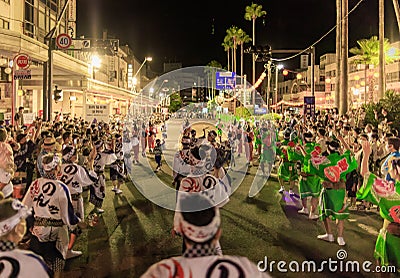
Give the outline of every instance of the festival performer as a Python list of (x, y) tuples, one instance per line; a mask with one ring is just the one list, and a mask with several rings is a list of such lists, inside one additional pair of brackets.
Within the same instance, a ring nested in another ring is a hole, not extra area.
[(100, 213), (104, 213), (104, 210), (101, 208), (105, 197), (105, 188), (106, 184), (104, 172), (105, 165), (110, 165), (117, 160), (115, 153), (104, 152), (104, 144), (102, 140), (96, 140), (94, 144), (97, 152), (96, 156), (94, 160), (94, 170), (98, 177), (97, 182), (90, 184), (90, 197), (89, 201), (95, 206), (95, 212)]
[(238, 157), (240, 157), (243, 151), (243, 131), (241, 123), (238, 123), (238, 127), (237, 125), (235, 134), (236, 133), (237, 144), (237, 149)]
[[(265, 123), (263, 123), (261, 130), (260, 137), (261, 135), (261, 142), (262, 148), (261, 146), (260, 163), (260, 167), (262, 171), (263, 176), (266, 176), (270, 174), (275, 160), (275, 153), (274, 142), (276, 142), (275, 133), (273, 129), (269, 126), (269, 122)], [(265, 164), (267, 167), (267, 169), (265, 169)]]
[(334, 242), (334, 238), (329, 217), (333, 220), (337, 220), (338, 231), (337, 242), (340, 246), (344, 246), (346, 244), (343, 236), (344, 230), (344, 220), (348, 218), (349, 216), (348, 208), (345, 202), (346, 192), (345, 178), (346, 174), (357, 168), (357, 161), (351, 156), (349, 151), (347, 151), (342, 155), (339, 154), (340, 144), (336, 141), (331, 141), (327, 143), (327, 151), (320, 154), (320, 148), (314, 150), (311, 154), (311, 158), (310, 171), (323, 179), (322, 184), (323, 187), (321, 191), (319, 203), (320, 203), (320, 217), (324, 224), (326, 233), (317, 237), (319, 239), (330, 242)]
[(44, 139), (42, 144), (40, 153), (38, 154), (37, 161), (38, 176), (42, 177), (44, 174), (44, 172), (42, 162), (42, 157), (47, 154), (56, 153), (56, 141), (53, 135), (47, 135)]
[(110, 178), (112, 182), (113, 186), (112, 192), (113, 190), (115, 194), (120, 194), (123, 192), (120, 188), (124, 182), (126, 175), (126, 171), (124, 163), (124, 153), (122, 149), (123, 144), (122, 141), (122, 136), (118, 133), (114, 135), (114, 138), (112, 146), (114, 154), (115, 154), (117, 159), (110, 165)]
[[(162, 147), (163, 144), (160, 139), (156, 139), (156, 145), (154, 149), (154, 157), (157, 164), (157, 166), (154, 172), (158, 172), (161, 169), (162, 165), (162, 156), (163, 152)], [(165, 145), (165, 142), (164, 143)]]
[(5, 198), (8, 198), (12, 197), (13, 193), (13, 185), (11, 181), (13, 177), (14, 173), (14, 159), (12, 154), (13, 152), (11, 146), (7, 143), (3, 141), (0, 141), (0, 154), (1, 152), (0, 159), (0, 192), (2, 192)]
[(282, 141), (278, 143), (276, 153), (279, 157), (278, 178), (280, 184), (280, 188), (279, 193), (283, 193), (285, 190), (285, 185), (284, 187), (285, 182), (289, 182), (289, 195), (294, 196), (293, 188), (298, 177), (297, 175), (297, 171), (295, 163), (289, 161), (288, 156), (287, 150), (290, 139), (291, 130), (287, 128), (284, 132), (284, 136)]
[(221, 119), (218, 119), (218, 120), (215, 127), (216, 127), (217, 131), (217, 134), (220, 140), (219, 140), (221, 143), (223, 131), (224, 126), (222, 122), (221, 123)]
[(188, 119), (187, 118), (183, 121), (182, 126), (182, 130), (181, 132), (183, 136), (189, 136), (190, 130), (191, 130), (190, 125), (190, 123)]
[(180, 150), (177, 151), (174, 157), (173, 164), (173, 185), (175, 185), (176, 190), (179, 190), (180, 184), (182, 178), (188, 176), (190, 173), (190, 166), (188, 163), (187, 158), (189, 157), (191, 138), (187, 136), (182, 136), (181, 141), (181, 146)]
[(261, 154), (262, 142), (261, 129), (259, 121), (256, 121), (255, 124), (254, 128), (253, 126), (254, 139), (255, 139), (254, 143), (254, 147), (256, 151), (256, 154), (260, 156)]
[(357, 191), (357, 199), (367, 200), (379, 206), (380, 214), (383, 219), (384, 219), (382, 228), (379, 233), (375, 247), (374, 256), (379, 262), (381, 266), (393, 265), (400, 269), (400, 183), (400, 159), (393, 157), (388, 163), (389, 168), (388, 173), (394, 181), (388, 181), (378, 177), (369, 171), (368, 162), (372, 151), (370, 143), (366, 140), (362, 140), (361, 142), (364, 155), (361, 164), (361, 173), (364, 183), (362, 187)]
[(147, 129), (148, 139), (148, 144), (149, 152), (152, 154), (155, 146), (155, 142), (157, 131), (157, 130), (156, 126), (151, 123), (149, 123), (148, 130)]
[(34, 172), (35, 166), (33, 160), (33, 153), (36, 147), (35, 141), (40, 133), (41, 129), (41, 121), (39, 121), (38, 126), (38, 130), (35, 129), (34, 125), (31, 126), (30, 130), (32, 130), (32, 136), (29, 135), (29, 131), (25, 133), (21, 133), (16, 136), (16, 140), (20, 147), (18, 151), (14, 152), (14, 162), (16, 166), (15, 177), (18, 179), (13, 181), (14, 185), (19, 183), (23, 188), (24, 192), (26, 192), (30, 185), (33, 179)]
[[(72, 146), (66, 146), (62, 153), (63, 157), (62, 158), (63, 162), (61, 166), (61, 176), (59, 180), (68, 186), (71, 196), (71, 201), (74, 209), (74, 213), (80, 218), (81, 222), (83, 221), (85, 216), (84, 211), (84, 207), (82, 195), (83, 187), (89, 186), (97, 181), (97, 176), (93, 169), (93, 162), (96, 155), (96, 149), (93, 147), (88, 159), (89, 170), (77, 164), (78, 157), (76, 148)], [(70, 232), (70, 239), (68, 247), (69, 258), (80, 256), (83, 252), (72, 250), (72, 249), (78, 236), (81, 234), (81, 230), (78, 226)]]
[[(229, 201), (229, 195), (231, 191), (230, 184), (225, 184), (223, 177), (219, 178), (207, 173), (213, 171), (214, 166), (217, 166), (217, 172), (222, 167), (223, 161), (218, 165), (213, 165), (213, 156), (217, 155), (215, 149), (209, 146), (209, 143), (208, 143), (200, 146), (201, 147), (196, 146), (186, 153), (189, 157), (184, 158), (185, 163), (189, 165), (190, 172), (187, 177), (184, 177), (181, 181), (179, 189), (180, 192), (200, 192), (210, 197), (214, 205), (221, 207)], [(175, 211), (174, 222), (174, 226), (172, 231), (172, 235), (178, 234), (182, 234), (181, 228), (179, 225), (178, 216)], [(218, 241), (216, 247), (218, 254), (222, 255), (222, 250)], [(199, 155), (201, 151), (205, 155), (203, 156)], [(217, 156), (214, 161), (219, 161)], [(175, 210), (179, 212), (179, 207)], [(180, 195), (178, 192), (178, 200)]]
[(204, 196), (197, 194), (186, 194), (179, 199), (179, 203), (180, 211), (176, 212), (177, 223), (182, 233), (185, 246), (185, 251), (182, 256), (165, 259), (153, 265), (141, 276), (142, 278), (159, 277), (171, 277), (171, 274), (175, 274), (181, 277), (219, 277), (222, 273), (227, 277), (252, 277), (256, 278), (269, 277), (267, 273), (259, 271), (256, 265), (248, 260), (246, 257), (232, 256), (222, 256), (217, 254), (216, 249), (216, 245), (219, 240), (221, 233), (221, 220), (219, 208), (214, 206), (212, 202)]
[(247, 163), (246, 165), (251, 167), (254, 164), (252, 163), (253, 159), (254, 133), (249, 123), (246, 129), (246, 132), (244, 132), (244, 141), (245, 151)]
[(396, 137), (388, 137), (387, 140), (386, 149), (389, 153), (389, 154), (386, 158), (381, 167), (381, 172), (387, 181), (393, 180), (388, 171), (389, 169), (389, 165), (388, 161), (392, 158), (394, 157), (396, 158), (400, 158), (400, 150), (399, 152), (400, 146), (400, 138)]
[(26, 230), (26, 224), (25, 220), (28, 215), (30, 215), (30, 211), (28, 207), (24, 205), (18, 200), (10, 198), (8, 199), (3, 199), (4, 197), (0, 192), (0, 253), (1, 277), (17, 277), (26, 278), (35, 276), (38, 277), (51, 277), (53, 273), (51, 271), (46, 265), (42, 257), (28, 250), (23, 250), (18, 248), (18, 244), (22, 239)]
[[(318, 198), (321, 192), (321, 179), (316, 175), (310, 173), (310, 165), (309, 165), (312, 151), (321, 152), (320, 148), (313, 140), (313, 136), (311, 132), (303, 132), (304, 145), (299, 144), (303, 157), (302, 162), (302, 166), (300, 174), (299, 187), (299, 192), (302, 203), (302, 209), (297, 213), (309, 215), (309, 219), (315, 220), (319, 218), (318, 211)], [(311, 204), (310, 209), (308, 209), (307, 200), (308, 197), (311, 197)]]
[(143, 122), (140, 132), (140, 141), (142, 152), (142, 157), (146, 157), (147, 140), (147, 135), (148, 135), (146, 127), (144, 123)]
[(228, 168), (231, 169), (236, 166), (235, 156), (236, 150), (236, 133), (232, 125), (233, 124), (231, 124), (228, 131), (228, 139), (226, 143), (227, 144), (226, 148), (230, 150), (230, 154), (228, 158), (227, 159), (228, 164), (229, 164)]
[(34, 223), (32, 229), (32, 236), (30, 242), (30, 249), (34, 252), (42, 256), (50, 268), (56, 275), (60, 275), (64, 268), (66, 260), (70, 254), (68, 247), (69, 242), (68, 229), (74, 230), (80, 219), (75, 215), (71, 200), (69, 189), (63, 182), (57, 180), (57, 176), (61, 173), (61, 158), (59, 154), (48, 154), (42, 157), (42, 164), (44, 172), (44, 176), (34, 181), (25, 195), (23, 201), (26, 206), (33, 209), (34, 217)]
[[(138, 164), (139, 162), (139, 135), (140, 135), (138, 130), (135, 127), (132, 132), (132, 137), (130, 138), (131, 148), (132, 152), (133, 150), (133, 162), (134, 164)], [(123, 144), (127, 143), (126, 139), (129, 138), (129, 132), (125, 138), (124, 136), (124, 138)], [(126, 153), (125, 151), (124, 153)]]

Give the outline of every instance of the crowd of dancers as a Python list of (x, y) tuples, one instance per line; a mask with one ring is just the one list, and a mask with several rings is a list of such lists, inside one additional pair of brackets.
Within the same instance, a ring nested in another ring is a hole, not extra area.
[[(223, 255), (223, 246), (219, 243), (221, 218), (220, 213), (232, 193), (229, 171), (241, 166), (258, 167), (262, 176), (267, 177), (272, 173), (276, 174), (280, 185), (279, 193), (298, 198), (303, 206), (298, 212), (313, 220), (322, 220), (327, 233), (315, 237), (320, 240), (334, 242), (341, 246), (345, 245), (345, 221), (352, 210), (379, 210), (384, 222), (377, 238), (374, 256), (381, 265), (400, 265), (400, 139), (396, 130), (391, 129), (387, 114), (382, 113), (382, 125), (375, 127), (347, 115), (341, 116), (332, 109), (308, 118), (286, 112), (279, 120), (236, 119), (226, 122), (220, 120), (208, 131), (195, 130), (188, 120), (184, 120), (179, 140), (180, 146), (173, 159), (172, 172), (172, 185), (177, 191), (177, 207), (173, 221), (172, 235), (182, 235), (182, 256), (167, 259), (150, 267), (143, 277), (168, 277), (169, 273), (181, 272), (183, 276), (213, 274), (221, 260), (233, 271), (238, 271), (248, 277), (268, 277), (267, 273), (259, 272), (256, 266), (246, 258)], [(62, 275), (66, 260), (79, 256), (83, 253), (72, 248), (87, 225), (95, 226), (98, 219), (105, 212), (102, 206), (106, 194), (123, 194), (124, 184), (133, 164), (139, 163), (139, 158), (151, 154), (156, 163), (155, 172), (161, 170), (168, 125), (164, 123), (155, 124), (138, 118), (127, 126), (120, 122), (104, 123), (69, 118), (48, 123), (37, 119), (32, 125), (11, 127), (0, 121), (0, 253), (8, 256), (6, 270), (14, 277), (28, 277), (33, 268), (43, 277)], [(89, 190), (91, 212), (85, 212), (82, 192)], [(107, 192), (106, 175), (111, 180), (112, 192)], [(28, 251), (17, 247), (21, 242), (28, 242)], [(337, 222), (337, 232), (333, 233), (332, 220)], [(193, 204), (201, 204), (202, 210), (193, 208)], [(244, 158), (244, 165), (238, 165)]]

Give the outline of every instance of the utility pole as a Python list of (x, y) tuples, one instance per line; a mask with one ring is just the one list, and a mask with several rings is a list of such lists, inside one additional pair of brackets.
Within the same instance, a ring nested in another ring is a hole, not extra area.
[(266, 98), (266, 103), (268, 111), (269, 113), (269, 107), (270, 91), (271, 75), (271, 61), (268, 61), (266, 65), (267, 67), (267, 81)]
[(246, 100), (247, 94), (246, 84), (247, 82), (247, 78), (246, 74), (242, 76), (242, 84), (243, 100), (243, 106), (246, 107), (247, 99)]
[(385, 58), (384, 39), (385, 41), (384, 34), (384, 4), (385, 0), (379, 0), (379, 78), (378, 97), (378, 101), (383, 98), (385, 91)]
[[(304, 53), (308, 53), (311, 57), (311, 88), (312, 96), (315, 96), (315, 47), (313, 46), (308, 49), (304, 50), (271, 50), (271, 47), (267, 45), (268, 46), (251, 46), (245, 50), (245, 53), (255, 54), (255, 61), (260, 62), (269, 62), (265, 66), (268, 72), (268, 77), (267, 92), (266, 103), (268, 108), (269, 100), (269, 95), (271, 75), (271, 61), (273, 61), (272, 54), (283, 54)], [(253, 108), (255, 105), (255, 90), (253, 90)]]
[(394, 11), (395, 11), (397, 21), (398, 29), (399, 29), (398, 31), (400, 32), (400, 8), (398, 0), (393, 0)]
[(335, 106), (338, 110), (340, 106), (340, 100), (341, 92), (340, 94), (341, 84), (341, 49), (342, 21), (342, 0), (336, 0), (336, 64), (335, 85)]
[(340, 100), (339, 111), (340, 115), (346, 114), (348, 109), (348, 16), (347, 18), (348, 10), (348, 0), (342, 0), (342, 4), (341, 8), (342, 14), (341, 29), (341, 33), (340, 62), (340, 69), (341, 67), (340, 76)]
[(53, 50), (55, 50), (55, 39), (54, 37), (64, 15), (69, 4), (70, 0), (66, 0), (66, 1), (57, 19), (56, 24), (46, 35), (44, 38), (45, 43), (48, 43), (48, 58), (47, 62), (44, 62), (43, 67), (43, 117), (44, 121), (51, 121), (52, 115), (51, 117), (52, 107), (52, 98), (53, 76)]
[(315, 47), (311, 47), (309, 51), (311, 60), (311, 91), (313, 98), (315, 95)]

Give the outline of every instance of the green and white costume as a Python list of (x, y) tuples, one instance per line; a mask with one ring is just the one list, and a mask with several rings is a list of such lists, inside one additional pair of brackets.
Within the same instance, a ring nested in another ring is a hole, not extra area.
[(302, 172), (306, 173), (307, 177), (300, 176), (299, 185), (299, 191), (301, 199), (306, 198), (310, 196), (313, 197), (317, 197), (320, 195), (322, 187), (321, 178), (314, 174), (310, 174), (310, 165), (309, 165), (311, 157), (311, 151), (313, 151), (317, 143), (306, 143), (304, 147), (306, 152), (306, 156), (302, 156)]
[(397, 234), (391, 232), (390, 227), (381, 229), (376, 242), (374, 254), (374, 257), (379, 260), (381, 265), (394, 265), (398, 268), (400, 268), (400, 233), (399, 235), (400, 227), (400, 182), (396, 180), (396, 183), (387, 181), (377, 177), (373, 173), (369, 173), (364, 179), (364, 183), (357, 193), (357, 198), (365, 200), (379, 206), (381, 217), (390, 222), (389, 226), (397, 227)]
[(282, 159), (278, 169), (278, 178), (283, 180), (284, 181), (292, 181), (297, 180), (298, 176), (296, 167), (295, 162), (290, 162), (288, 158), (288, 145), (290, 141), (286, 139), (284, 139), (279, 147), (277, 147), (277, 151), (276, 152)]

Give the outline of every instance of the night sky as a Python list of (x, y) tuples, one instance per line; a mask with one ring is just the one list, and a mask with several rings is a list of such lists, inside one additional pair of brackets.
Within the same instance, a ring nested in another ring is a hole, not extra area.
[[(252, 23), (244, 19), (245, 7), (251, 5), (251, 1), (236, 0), (226, 1), (211, 0), (195, 1), (156, 1), (150, 0), (144, 1), (110, 0), (77, 0), (77, 34), (90, 38), (101, 37), (103, 29), (107, 29), (109, 36), (120, 40), (120, 44), (128, 44), (133, 50), (134, 55), (141, 61), (147, 56), (152, 56), (151, 68), (155, 71), (162, 71), (162, 62), (182, 62), (184, 67), (189, 66), (205, 65), (212, 60), (216, 60), (226, 67), (227, 56), (221, 45), (227, 29), (233, 25), (243, 29), (252, 38)], [(267, 1), (252, 1), (262, 5), (267, 14), (264, 18), (256, 19), (256, 44), (269, 44), (274, 49), (302, 49), (306, 48), (315, 42), (334, 26), (336, 22), (336, 13), (335, 0), (271, 0)], [(349, 48), (356, 46), (356, 41), (365, 38), (369, 38), (374, 35), (378, 36), (378, 0), (364, 0), (359, 6), (349, 17)], [(392, 0), (386, 0), (385, 16), (386, 18), (385, 33), (390, 42), (399, 40), (399, 34), (395, 18)], [(335, 51), (335, 30), (316, 45), (317, 60), (321, 54)], [(282, 63), (287, 67), (296, 68), (299, 64), (299, 58)], [(246, 53), (245, 60), (245, 66), (246, 70), (251, 68), (250, 56)], [(359, 0), (349, 0), (349, 11), (357, 4)]]

